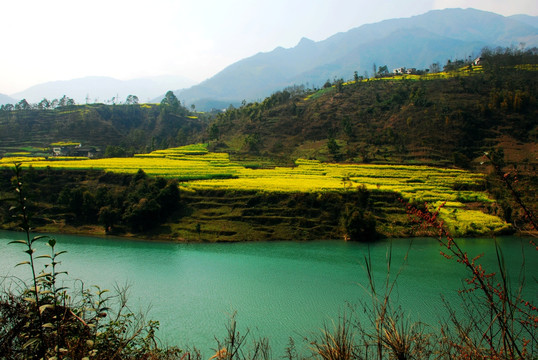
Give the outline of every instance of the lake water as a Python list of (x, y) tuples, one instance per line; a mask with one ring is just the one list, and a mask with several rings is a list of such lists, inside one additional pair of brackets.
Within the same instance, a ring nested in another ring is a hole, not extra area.
[[(215, 336), (222, 339), (229, 316), (236, 311), (239, 330), (243, 332), (249, 327), (253, 336), (269, 338), (274, 357), (282, 356), (291, 336), (301, 352), (309, 346), (303, 339), (318, 334), (324, 323), (329, 324), (348, 309), (348, 305), (368, 300), (368, 282), (364, 263), (365, 256), (370, 256), (379, 289), (387, 273), (387, 253), (392, 244), (392, 275), (399, 269), (408, 250), (408, 260), (399, 276), (393, 299), (404, 308), (411, 319), (425, 321), (435, 326), (444, 309), (439, 294), (444, 294), (454, 305), (458, 302), (457, 292), (465, 274), (462, 266), (441, 256), (439, 244), (434, 239), (413, 239), (401, 239), (382, 241), (371, 245), (338, 241), (289, 242), (258, 242), (223, 244), (178, 244), (76, 236), (54, 235), (58, 242), (56, 251), (67, 250), (66, 254), (61, 255), (61, 269), (70, 272), (66, 279), (83, 279), (85, 286), (94, 285), (111, 289), (116, 285), (130, 284), (129, 301), (132, 309), (149, 310), (149, 318), (160, 321), (159, 337), (166, 343), (181, 346), (195, 344), (207, 356), (216, 346)], [(535, 276), (538, 272), (537, 254), (525, 238), (505, 237), (498, 239), (514, 282), (518, 279), (524, 251), (527, 255), (525, 262), (527, 299), (537, 302), (538, 290)], [(0, 232), (0, 275), (29, 279), (28, 268), (24, 266), (14, 267), (17, 263), (28, 259), (22, 245), (8, 244), (11, 240), (24, 238), (22, 233)], [(490, 239), (465, 239), (458, 242), (472, 257), (483, 252), (487, 255), (480, 261), (489, 269), (496, 269), (494, 241)], [(37, 254), (48, 252), (48, 248), (41, 244), (38, 248)], [(68, 282), (72, 288), (78, 283)]]

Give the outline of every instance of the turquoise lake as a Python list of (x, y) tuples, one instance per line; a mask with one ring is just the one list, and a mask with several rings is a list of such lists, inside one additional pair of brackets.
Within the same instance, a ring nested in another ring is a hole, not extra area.
[[(300, 352), (308, 350), (308, 343), (304, 338), (313, 339), (325, 323), (330, 324), (345, 312), (349, 312), (349, 305), (370, 301), (364, 256), (370, 256), (376, 282), (380, 290), (387, 273), (387, 252), (392, 247), (392, 275), (400, 269), (408, 252), (407, 263), (402, 268), (392, 297), (406, 312), (410, 319), (424, 321), (435, 327), (444, 310), (440, 294), (444, 295), (451, 304), (458, 305), (457, 290), (462, 288), (462, 281), (466, 273), (462, 266), (441, 256), (440, 247), (435, 239), (404, 239), (386, 240), (371, 244), (352, 243), (339, 241), (283, 242), (256, 242), (225, 244), (205, 244), (201, 243), (181, 244), (61, 235), (54, 235), (58, 242), (56, 251), (67, 250), (61, 257), (60, 269), (70, 272), (64, 278), (67, 286), (73, 289), (80, 287), (80, 279), (87, 286), (98, 285), (102, 288), (113, 289), (115, 285), (129, 285), (129, 303), (132, 310), (148, 311), (148, 318), (160, 321), (159, 336), (165, 344), (182, 346), (195, 345), (208, 358), (216, 346), (215, 336), (222, 340), (229, 317), (235, 312), (239, 330), (243, 333), (248, 327), (253, 337), (268, 337), (275, 359), (282, 356), (291, 336)], [(513, 284), (517, 283), (524, 257), (526, 280), (525, 291), (529, 300), (538, 302), (538, 286), (536, 280), (538, 265), (536, 251), (525, 238), (504, 237), (498, 238)], [(11, 240), (24, 238), (22, 233), (0, 232), (0, 274), (5, 285), (15, 277), (28, 280), (29, 267), (14, 265), (27, 259), (22, 245), (8, 244)], [(457, 242), (473, 257), (481, 253), (486, 254), (480, 261), (487, 269), (496, 270), (497, 264), (493, 239), (462, 239)], [(39, 243), (36, 254), (48, 253), (49, 248)]]

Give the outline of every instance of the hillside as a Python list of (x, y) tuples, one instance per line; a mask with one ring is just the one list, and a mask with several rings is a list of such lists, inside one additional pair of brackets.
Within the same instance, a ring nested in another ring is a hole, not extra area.
[[(524, 218), (503, 186), (492, 175), (477, 182), (464, 180), (465, 176), (485, 176), (455, 169), (462, 168), (488, 172), (482, 155), (487, 152), (509, 170), (518, 172), (518, 187), (524, 191), (523, 199), (534, 207), (536, 191), (538, 90), (538, 53), (504, 50), (483, 53), (482, 65), (453, 66), (451, 71), (424, 75), (380, 76), (374, 79), (334, 82), (315, 92), (299, 87), (279, 91), (259, 103), (249, 103), (216, 115), (212, 121), (201, 119), (180, 106), (171, 93), (158, 105), (103, 105), (65, 106), (47, 110), (3, 110), (0, 114), (0, 147), (6, 152), (26, 146), (47, 146), (53, 141), (75, 141), (107, 148), (105, 155), (118, 157), (108, 150), (109, 145), (119, 145), (146, 152), (152, 149), (169, 147), (178, 142), (191, 143), (210, 138), (208, 144), (190, 149), (158, 151), (130, 158), (93, 160), (45, 158), (27, 158), (23, 161), (44, 177), (56, 176), (48, 170), (75, 172), (66, 188), (82, 187), (79, 192), (93, 194), (111, 176), (122, 186), (133, 183), (132, 192), (145, 189), (125, 177), (92, 173), (97, 170), (132, 174), (143, 168), (151, 176), (163, 176), (184, 182), (184, 211), (151, 236), (175, 236), (189, 239), (206, 236), (214, 240), (244, 240), (248, 238), (297, 238), (300, 232), (330, 238), (340, 233), (345, 209), (344, 197), (337, 201), (338, 217), (309, 195), (300, 199), (300, 206), (288, 214), (282, 210), (290, 204), (290, 197), (307, 192), (346, 192), (347, 183), (363, 186), (376, 204), (370, 211), (378, 233), (387, 236), (403, 236), (408, 225), (398, 197), (436, 203), (449, 200), (447, 219), (464, 210), (502, 217), (507, 221), (520, 222)], [(125, 218), (123, 226), (128, 226), (130, 212), (135, 206), (125, 208), (125, 200), (113, 201)], [(471, 221), (474, 227), (464, 233), (459, 216), (454, 226), (456, 234), (479, 233), (474, 216)], [(98, 207), (89, 221), (82, 211), (74, 223), (67, 221), (66, 226), (80, 222), (96, 225)], [(138, 206), (150, 212), (157, 207), (141, 192)], [(49, 225), (56, 208), (43, 204), (44, 217)], [(293, 220), (309, 206), (314, 211), (298, 222)], [(77, 185), (80, 173), (94, 180), (89, 189), (89, 180)], [(262, 192), (289, 192), (289, 196), (264, 196)], [(47, 190), (49, 179), (43, 183), (53, 202), (59, 195)], [(3, 163), (10, 165), (14, 160), (8, 157)], [(364, 225), (370, 221), (363, 213)], [(432, 165), (436, 167), (412, 166), (408, 165)], [(470, 193), (487, 191), (487, 195)], [(324, 228), (316, 226), (322, 220)], [(491, 195), (499, 202), (494, 204)]]
[[(536, 65), (525, 68), (490, 66), (468, 67), (463, 70), (435, 75), (389, 77), (345, 83), (339, 82), (313, 93), (306, 92), (299, 88), (280, 91), (261, 102), (247, 104), (219, 115), (210, 128), (211, 147), (243, 156), (261, 156), (280, 159), (285, 162), (300, 157), (332, 161), (368, 163), (418, 163), (469, 168), (473, 167), (473, 161), (492, 148), (504, 147), (511, 161), (536, 166), (536, 151), (538, 107), (538, 81)], [(537, 55), (531, 55), (530, 61), (536, 61)]]
[(273, 92), (294, 84), (307, 84), (311, 87), (321, 87), (326, 80), (343, 77), (350, 78), (356, 70), (361, 75), (366, 73), (372, 76), (374, 63), (378, 66), (387, 65), (390, 70), (401, 66), (425, 69), (437, 62), (444, 64), (448, 59), (473, 57), (478, 55), (481, 49), (487, 46), (510, 46), (523, 43), (528, 47), (538, 46), (538, 27), (531, 25), (536, 22), (534, 17), (524, 16), (505, 17), (492, 13), (471, 9), (446, 9), (408, 18), (388, 20), (373, 24), (364, 25), (333, 36), (323, 41), (315, 42), (304, 38), (293, 48), (285, 49), (280, 47), (268, 53), (260, 53), (232, 64), (211, 78), (189, 89), (175, 92), (179, 98), (188, 104), (195, 103), (198, 109), (225, 108), (231, 103), (237, 106), (242, 100), (259, 101)]
[[(536, 152), (537, 88), (536, 53), (529, 52), (513, 54), (490, 54), (493, 61), (490, 65), (465, 67), (452, 72), (425, 75), (389, 76), (348, 82), (336, 81), (319, 90), (292, 87), (277, 92), (260, 102), (250, 103), (222, 112), (209, 124), (214, 113), (193, 113), (181, 106), (176, 97), (177, 108), (172, 111), (168, 105), (143, 104), (117, 105), (96, 104), (47, 108), (28, 106), (23, 110), (5, 107), (0, 108), (0, 154), (15, 151), (25, 146), (44, 147), (59, 141), (74, 141), (104, 149), (109, 145), (120, 146), (131, 153), (148, 151), (210, 140), (210, 149), (230, 152), (234, 158), (265, 157), (267, 162), (291, 164), (298, 158), (313, 158), (324, 161), (367, 163), (420, 163), (441, 166), (475, 167), (473, 160), (495, 147), (503, 147), (510, 161), (533, 166), (537, 159), (531, 155)], [(505, 67), (501, 61), (513, 62)]]
[(77, 142), (87, 146), (99, 147), (104, 155), (107, 146), (116, 147), (116, 157), (119, 149), (121, 155), (150, 151), (154, 149), (186, 144), (204, 132), (206, 121), (192, 114), (186, 109), (182, 107), (171, 109), (163, 105), (146, 104), (118, 105), (90, 104), (58, 107), (53, 109), (4, 110), (0, 111), (0, 156), (15, 151), (25, 151), (27, 147), (45, 148), (56, 142)]
[[(486, 192), (485, 175), (462, 170), (408, 165), (380, 165), (330, 164), (312, 160), (298, 159), (293, 167), (276, 167), (269, 169), (254, 169), (230, 160), (228, 153), (210, 153), (204, 143), (156, 151), (129, 158), (108, 158), (102, 159), (25, 157), (0, 159), (0, 196), (8, 198), (13, 162), (18, 162), (23, 170), (26, 190), (35, 203), (34, 213), (40, 225), (37, 231), (78, 231), (103, 232), (165, 239), (225, 241), (304, 239), (313, 238), (334, 239), (344, 237), (353, 240), (372, 240), (379, 236), (412, 236), (413, 230), (404, 206), (398, 199), (422, 206), (426, 200), (433, 207), (443, 206), (439, 215), (453, 234), (459, 236), (476, 236), (505, 233), (513, 229), (498, 217), (502, 211)], [(9, 228), (14, 227), (7, 203), (0, 207), (0, 224)]]

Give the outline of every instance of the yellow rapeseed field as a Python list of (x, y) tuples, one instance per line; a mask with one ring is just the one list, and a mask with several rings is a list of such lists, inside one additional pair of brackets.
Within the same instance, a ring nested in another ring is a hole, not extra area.
[(0, 159), (0, 166), (12, 166), (17, 162), (37, 169), (49, 167), (55, 169), (93, 169), (121, 173), (135, 173), (140, 169), (144, 170), (148, 175), (179, 179), (183, 189), (222, 189), (273, 192), (304, 192), (351, 191), (361, 185), (371, 190), (395, 192), (408, 201), (425, 202), (437, 206), (446, 201), (440, 216), (452, 227), (473, 227), (499, 229), (508, 225), (497, 217), (477, 211), (464, 209), (466, 202), (494, 203), (484, 191), (458, 190), (480, 188), (484, 181), (483, 175), (462, 170), (406, 165), (382, 165), (330, 164), (312, 160), (298, 159), (294, 167), (276, 167), (272, 169), (255, 169), (247, 168), (231, 161), (227, 153), (210, 153), (205, 144), (199, 144), (163, 150), (158, 150), (148, 154), (141, 154), (130, 158), (80, 159), (54, 159), (18, 157)]

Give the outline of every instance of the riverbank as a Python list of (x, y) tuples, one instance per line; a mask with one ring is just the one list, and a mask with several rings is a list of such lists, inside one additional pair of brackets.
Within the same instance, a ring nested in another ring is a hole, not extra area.
[[(121, 225), (112, 226), (107, 233), (103, 225), (85, 223), (75, 220), (74, 215), (68, 212), (47, 213), (47, 207), (43, 207), (34, 218), (34, 231), (42, 233), (55, 233), (172, 242), (232, 242), (255, 241), (302, 241), (314, 239), (340, 240), (346, 238), (353, 227), (358, 228), (364, 227), (367, 220), (371, 223), (370, 233), (363, 233), (353, 240), (370, 241), (380, 238), (400, 238), (429, 236), (433, 234), (416, 225), (409, 217), (404, 206), (395, 193), (377, 191), (343, 193), (332, 192), (318, 193), (270, 193), (246, 191), (241, 192), (221, 190), (200, 190), (196, 191), (181, 192), (180, 209), (170, 214), (166, 221), (146, 231), (133, 232)], [(493, 228), (488, 232), (487, 225), (473, 224), (459, 228), (467, 231), (455, 232), (455, 236), (461, 237), (499, 235), (513, 233), (509, 227)], [(1, 228), (5, 230), (16, 230), (18, 224), (11, 222), (2, 224)], [(57, 207), (49, 207), (48, 210), (61, 210)], [(349, 223), (353, 215), (355, 223)]]
[[(39, 232), (76, 234), (100, 236), (111, 235), (123, 237), (182, 242), (224, 242), (321, 239), (347, 239), (361, 241), (369, 241), (385, 237), (399, 238), (430, 235), (411, 221), (406, 211), (406, 204), (410, 203), (423, 210), (436, 211), (441, 206), (439, 216), (453, 235), (460, 237), (477, 237), (511, 233), (511, 227), (494, 214), (498, 211), (495, 202), (488, 198), (477, 179), (471, 177), (466, 183), (444, 170), (416, 171), (412, 177), (405, 170), (386, 168), (368, 176), (382, 174), (392, 185), (367, 186), (344, 178), (340, 180), (341, 188), (303, 191), (289, 189), (285, 191), (266, 189), (263, 182), (256, 187), (244, 189), (230, 188), (234, 179), (222, 184), (209, 181), (178, 182), (173, 179), (147, 176), (142, 170), (133, 175), (92, 170), (63, 170), (55, 169), (35, 170), (31, 168), (22, 172), (33, 221), (32, 227)], [(10, 205), (6, 201), (0, 208), (1, 229), (15, 230), (18, 226), (9, 210)], [(9, 190), (13, 173), (7, 169), (2, 171), (0, 193), (1, 198), (13, 197)], [(309, 181), (281, 175), (281, 185)], [(365, 175), (364, 182), (382, 182), (378, 178), (370, 181)], [(256, 173), (259, 179), (263, 179), (263, 173)], [(321, 174), (317, 178), (328, 177)]]

